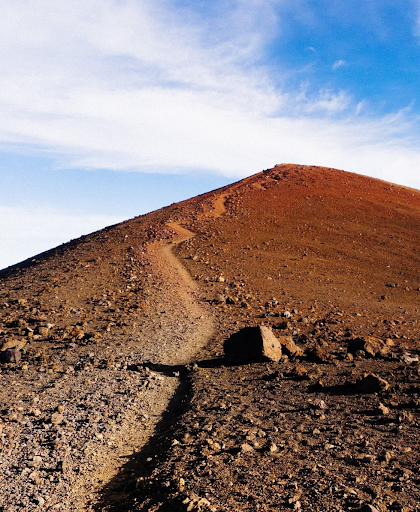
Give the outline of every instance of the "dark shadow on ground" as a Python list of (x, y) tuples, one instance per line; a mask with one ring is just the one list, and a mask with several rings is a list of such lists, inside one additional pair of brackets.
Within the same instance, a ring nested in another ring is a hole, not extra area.
[[(208, 369), (211, 368), (232, 367), (241, 366), (246, 364), (250, 364), (254, 363), (251, 361), (247, 363), (232, 363), (221, 357), (218, 358), (208, 359), (185, 365), (170, 365), (158, 364), (151, 362), (146, 362), (139, 364), (132, 364), (126, 368), (130, 371), (138, 371), (142, 368), (147, 368), (152, 371), (162, 374), (169, 377), (176, 376), (183, 377), (196, 368), (204, 368)], [(266, 362), (268, 361), (254, 361), (255, 363)]]
[(307, 389), (308, 392), (317, 393), (321, 392), (326, 394), (333, 395), (350, 395), (359, 394), (360, 392), (356, 384), (345, 382), (347, 383), (328, 386), (322, 386), (318, 384), (309, 385)]
[[(152, 474), (157, 465), (164, 461), (173, 439), (173, 433), (179, 419), (189, 409), (192, 393), (190, 373), (198, 368), (217, 368), (225, 365), (232, 366), (222, 358), (216, 358), (199, 361), (188, 365), (166, 365), (149, 362), (129, 366), (127, 370), (138, 371), (143, 367), (170, 377), (176, 376), (180, 378), (180, 384), (171, 400), (167, 409), (156, 427), (153, 435), (141, 450), (129, 458), (116, 476), (107, 484), (103, 487), (98, 496), (98, 501), (93, 507), (95, 511), (120, 512), (127, 512), (133, 510), (148, 499), (149, 493), (147, 487), (143, 485), (143, 481)], [(185, 510), (185, 506), (180, 501), (179, 506), (172, 501), (168, 510), (175, 512), (179, 510)], [(160, 488), (159, 493), (164, 494), (165, 490)]]
[[(169, 498), (170, 489), (163, 486), (161, 481), (159, 488), (155, 487), (157, 483), (148, 480), (156, 468), (166, 460), (180, 418), (189, 409), (192, 396), (192, 373), (201, 368), (210, 368), (233, 367), (247, 365), (253, 362), (231, 363), (222, 357), (197, 361), (187, 365), (168, 365), (146, 362), (130, 365), (127, 369), (133, 371), (139, 371), (145, 368), (169, 377), (180, 377), (180, 384), (171, 400), (167, 409), (156, 427), (153, 435), (141, 450), (129, 458), (116, 476), (107, 484), (103, 487), (98, 496), (98, 501), (93, 510), (100, 512), (127, 512), (138, 509), (147, 510), (148, 500), (155, 498), (157, 494), (162, 504), (159, 509), (160, 512), (166, 511), (170, 512), (185, 511), (185, 505), (176, 498)], [(308, 410), (310, 408), (300, 408), (286, 411), (295, 413)], [(267, 380), (278, 377), (278, 372), (271, 373)], [(167, 495), (167, 503), (164, 502)]]
[[(136, 505), (140, 504), (148, 497), (143, 495), (139, 482), (151, 475), (156, 466), (164, 459), (172, 441), (172, 434), (178, 419), (188, 409), (191, 397), (191, 385), (187, 372), (181, 379), (180, 384), (171, 400), (167, 409), (156, 426), (154, 434), (140, 451), (129, 457), (127, 461), (116, 476), (107, 484), (103, 487), (98, 496), (98, 501), (93, 507), (94, 511), (121, 512), (127, 512), (135, 509)], [(181, 367), (173, 366), (166, 369), (171, 368), (171, 374)], [(166, 365), (153, 365), (158, 368)], [(151, 367), (149, 363), (143, 366)]]

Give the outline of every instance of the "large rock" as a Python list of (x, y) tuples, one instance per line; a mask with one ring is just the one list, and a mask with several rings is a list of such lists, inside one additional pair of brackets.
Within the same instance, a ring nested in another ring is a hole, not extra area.
[(225, 341), (224, 348), (225, 358), (232, 363), (252, 362), (256, 361), (269, 360), (277, 362), (281, 359), (282, 351), (281, 344), (274, 335), (270, 327), (263, 326), (257, 327), (248, 327), (240, 330)]

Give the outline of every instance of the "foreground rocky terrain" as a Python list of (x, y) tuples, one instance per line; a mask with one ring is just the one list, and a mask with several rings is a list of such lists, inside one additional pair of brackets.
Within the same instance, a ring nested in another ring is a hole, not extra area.
[[(90, 235), (0, 272), (0, 339), (4, 352), (19, 360), (1, 364), (0, 457), (0, 510), (225, 510), (419, 510), (419, 413), (420, 195), (418, 191), (337, 170), (283, 164), (235, 184)], [(281, 361), (228, 362), (224, 357), (223, 342), (244, 327), (266, 325), (283, 344)]]

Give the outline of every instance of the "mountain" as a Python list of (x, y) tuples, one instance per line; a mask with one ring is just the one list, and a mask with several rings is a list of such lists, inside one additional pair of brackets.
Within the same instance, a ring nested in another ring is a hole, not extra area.
[[(419, 417), (420, 191), (370, 178), (328, 168), (282, 164), (223, 188), (162, 209), (78, 239), (0, 272), (0, 340), (2, 344), (1, 439), (0, 462), (4, 468), (0, 504), (4, 510), (226, 510), (415, 510), (420, 501), (418, 439)], [(224, 359), (223, 342), (243, 328), (266, 325), (283, 344), (281, 361), (258, 360), (235, 364)], [(5, 363), (6, 354), (19, 360)]]

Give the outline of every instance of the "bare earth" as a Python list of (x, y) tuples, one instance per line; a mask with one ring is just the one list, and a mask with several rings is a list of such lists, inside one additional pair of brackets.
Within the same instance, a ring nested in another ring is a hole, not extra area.
[[(222, 189), (171, 206), (79, 239), (0, 273), (0, 342), (4, 348), (19, 348), (21, 361), (1, 364), (0, 463), (0, 510), (214, 511), (271, 510), (420, 510), (419, 415), (420, 191), (327, 168), (281, 165)], [(223, 341), (241, 327), (267, 324), (278, 337), (291, 336), (301, 351), (293, 354), (284, 349), (281, 361), (230, 365), (223, 357)]]

